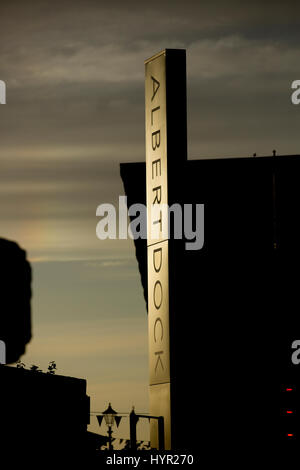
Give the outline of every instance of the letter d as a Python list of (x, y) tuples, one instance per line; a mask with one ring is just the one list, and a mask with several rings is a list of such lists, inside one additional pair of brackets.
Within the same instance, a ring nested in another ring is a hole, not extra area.
[(158, 248), (153, 251), (153, 263), (155, 271), (158, 272), (160, 271), (162, 264), (162, 248)]

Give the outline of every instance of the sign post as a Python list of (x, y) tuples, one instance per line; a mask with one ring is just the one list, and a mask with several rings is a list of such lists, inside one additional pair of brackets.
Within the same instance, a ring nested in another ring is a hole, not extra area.
[[(174, 273), (170, 274), (169, 265), (173, 266), (173, 240), (169, 238), (169, 221), (168, 212), (164, 209), (177, 201), (180, 193), (179, 181), (180, 169), (187, 158), (186, 101), (186, 63), (185, 50), (178, 50), (166, 49), (145, 62), (145, 110), (146, 132), (146, 174), (147, 196), (147, 248), (148, 270), (148, 316), (150, 387), (150, 415), (163, 416), (164, 420), (164, 428), (165, 446), (167, 450), (172, 448), (172, 348), (176, 346), (172, 342), (172, 322), (174, 318), (175, 304), (174, 298), (175, 290)], [(151, 448), (159, 448), (158, 426), (154, 422), (151, 426)]]

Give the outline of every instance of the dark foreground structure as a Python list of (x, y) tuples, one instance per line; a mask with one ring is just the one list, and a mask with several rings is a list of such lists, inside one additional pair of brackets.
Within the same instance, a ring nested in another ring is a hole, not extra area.
[(89, 438), (86, 427), (89, 423), (90, 401), (86, 393), (86, 380), (39, 372), (1, 365), (0, 370), (0, 396), (1, 432), (1, 452), (9, 449), (12, 455), (18, 454), (26, 462), (41, 458), (44, 466), (46, 460), (52, 458), (71, 460), (85, 457), (91, 445), (96, 446)]
[(11, 363), (16, 362), (25, 352), (26, 344), (31, 340), (31, 308), (30, 304), (31, 298), (31, 268), (29, 263), (26, 258), (26, 252), (18, 246), (15, 242), (0, 238), (0, 256), (1, 260), (0, 279), (0, 290), (1, 294), (0, 305), (0, 340), (4, 342), (6, 346), (6, 362)]
[[(204, 247), (198, 251), (185, 251), (184, 241), (174, 240), (170, 246), (173, 261), (169, 271), (170, 293), (170, 304), (174, 316), (170, 320), (171, 382), (171, 414), (172, 448), (199, 449), (204, 442), (212, 442), (215, 450), (225, 449), (229, 453), (240, 444), (248, 446), (256, 452), (258, 443), (268, 444), (300, 439), (300, 427), (297, 418), (297, 405), (300, 413), (300, 365), (292, 363), (293, 341), (300, 339), (299, 288), (298, 266), (300, 259), (299, 224), (300, 188), (299, 184), (300, 155), (247, 158), (228, 158), (212, 160), (191, 160), (181, 164), (176, 203), (204, 203), (205, 223)], [(121, 174), (129, 206), (135, 203), (146, 203), (146, 169), (144, 163), (121, 164)], [(147, 297), (147, 251), (146, 240), (135, 240), (136, 254), (146, 301)]]

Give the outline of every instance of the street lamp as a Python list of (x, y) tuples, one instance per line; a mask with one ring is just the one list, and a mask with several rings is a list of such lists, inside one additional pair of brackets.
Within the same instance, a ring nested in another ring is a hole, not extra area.
[(113, 449), (112, 444), (112, 426), (114, 425), (115, 421), (115, 415), (117, 415), (117, 413), (116, 411), (112, 409), (111, 404), (110, 402), (109, 405), (107, 409), (103, 412), (103, 417), (104, 415), (105, 422), (108, 427), (109, 446), (109, 450), (111, 450)]

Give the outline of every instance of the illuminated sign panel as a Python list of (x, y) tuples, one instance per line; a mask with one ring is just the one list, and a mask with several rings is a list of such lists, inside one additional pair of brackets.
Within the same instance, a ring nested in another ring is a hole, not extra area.
[[(169, 333), (169, 288), (168, 271), (169, 267), (167, 230), (168, 216), (161, 208), (168, 203), (167, 138), (166, 85), (166, 55), (164, 51), (146, 62), (145, 90), (146, 130), (146, 164), (147, 186), (147, 240), (148, 262), (148, 306), (150, 390), (150, 414), (155, 415), (164, 415), (165, 443), (166, 448), (170, 448), (171, 443), (170, 428), (170, 356)], [(156, 448), (158, 444), (157, 425), (154, 421), (151, 425), (151, 446)]]
[(148, 257), (148, 280), (149, 338), (150, 366), (150, 385), (166, 382), (170, 381), (169, 337), (168, 254), (168, 240), (164, 233), (168, 223), (168, 218), (166, 212), (162, 210), (162, 205), (168, 203), (167, 172), (167, 151), (166, 110), (166, 77), (165, 54), (162, 53), (146, 63), (146, 150), (147, 188), (147, 235)]
[[(148, 274), (148, 305), (150, 392), (150, 415), (164, 417), (164, 430), (165, 448), (170, 449), (172, 444), (171, 433), (172, 396), (175, 396), (172, 390), (172, 344), (170, 340), (170, 322), (174, 321), (175, 303), (175, 276), (173, 270), (170, 277), (169, 267), (172, 262), (172, 257), (175, 252), (172, 239), (169, 240), (168, 214), (167, 207), (178, 201), (178, 187), (180, 187), (180, 170), (186, 159), (186, 79), (185, 50), (171, 50), (167, 49), (145, 61), (145, 111), (146, 133), (147, 237)], [(151, 423), (151, 447), (158, 448), (158, 428), (154, 419)]]

